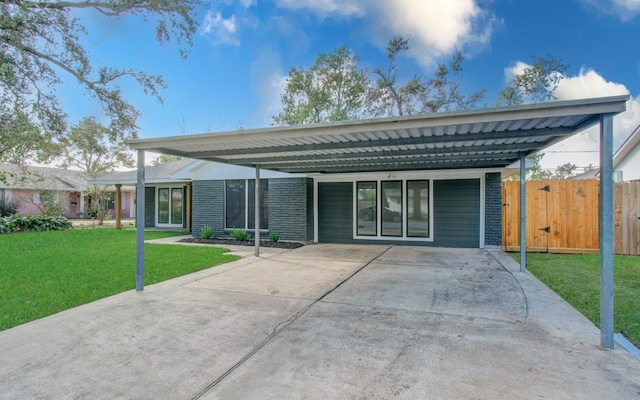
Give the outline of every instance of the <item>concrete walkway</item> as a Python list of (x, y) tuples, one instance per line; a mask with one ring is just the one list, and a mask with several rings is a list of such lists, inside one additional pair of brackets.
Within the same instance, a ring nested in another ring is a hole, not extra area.
[(145, 292), (127, 292), (11, 329), (0, 333), (0, 399), (52, 398), (131, 399), (524, 399), (632, 399), (640, 397), (640, 362), (624, 351), (600, 349), (598, 329), (528, 273), (519, 273), (517, 264), (500, 251), (378, 246), (313, 245), (290, 251), (264, 249), (263, 258), (249, 256), (238, 261), (145, 288)]

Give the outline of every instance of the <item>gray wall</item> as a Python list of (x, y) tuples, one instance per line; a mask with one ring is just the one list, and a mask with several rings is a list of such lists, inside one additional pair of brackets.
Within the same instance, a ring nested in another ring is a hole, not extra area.
[(319, 183), (319, 201), (319, 242), (326, 243), (354, 243), (387, 244), (423, 246), (458, 247), (467, 247), (476, 248), (480, 246), (480, 179), (462, 179), (460, 180), (434, 180), (434, 187), (434, 241), (430, 242), (386, 240), (371, 240), (353, 239), (353, 190), (352, 183)]
[(485, 176), (485, 245), (490, 246), (500, 246), (502, 243), (502, 190), (501, 173), (497, 172), (498, 173), (487, 173)]
[[(308, 241), (313, 239), (313, 180), (308, 178), (282, 178), (278, 179), (269, 179), (269, 198), (268, 202), (269, 216), (269, 233), (278, 233), (281, 240)], [(215, 237), (224, 238), (229, 237), (229, 232), (224, 230), (225, 218), (225, 181), (221, 180), (193, 181), (192, 205), (193, 221), (192, 227), (193, 235), (199, 237), (202, 226), (206, 224), (213, 227)]]

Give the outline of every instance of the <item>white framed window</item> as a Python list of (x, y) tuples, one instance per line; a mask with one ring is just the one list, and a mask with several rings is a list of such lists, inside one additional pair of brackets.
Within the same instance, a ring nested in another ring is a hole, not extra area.
[[(251, 230), (255, 229), (255, 180), (240, 179), (242, 180), (229, 180), (225, 181), (225, 229), (242, 229)], [(268, 230), (268, 179), (260, 179), (260, 230)]]

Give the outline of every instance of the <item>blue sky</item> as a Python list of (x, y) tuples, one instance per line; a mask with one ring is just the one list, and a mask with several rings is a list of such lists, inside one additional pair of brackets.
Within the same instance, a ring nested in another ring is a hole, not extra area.
[[(108, 19), (87, 11), (78, 14), (90, 32), (84, 40), (95, 64), (139, 69), (163, 76), (169, 87), (161, 92), (165, 103), (159, 103), (130, 82), (122, 81), (121, 86), (127, 97), (142, 113), (139, 135), (144, 138), (270, 126), (279, 109), (279, 98), (288, 69), (293, 66), (311, 66), (318, 54), (346, 45), (362, 59), (361, 64), (370, 70), (386, 63), (385, 46), (390, 38), (399, 35), (409, 38), (412, 48), (399, 62), (404, 80), (416, 73), (428, 79), (437, 63), (448, 61), (456, 50), (461, 50), (465, 56), (463, 92), (487, 89), (484, 105), (491, 106), (512, 73), (536, 56), (552, 55), (570, 66), (556, 94), (560, 100), (629, 93), (631, 97), (627, 112), (614, 119), (615, 145), (619, 146), (640, 122), (640, 53), (638, 45), (640, 34), (640, 0), (559, 0), (555, 1), (485, 0), (224, 0), (213, 2), (198, 10), (199, 30), (189, 57), (182, 61), (175, 44), (160, 46), (155, 40), (153, 21), (145, 22), (136, 17)], [(549, 169), (570, 160), (580, 166), (597, 163), (597, 131), (591, 130), (549, 149), (542, 163)], [(100, 107), (70, 83), (60, 88), (60, 93), (73, 121), (89, 116), (101, 116)]]

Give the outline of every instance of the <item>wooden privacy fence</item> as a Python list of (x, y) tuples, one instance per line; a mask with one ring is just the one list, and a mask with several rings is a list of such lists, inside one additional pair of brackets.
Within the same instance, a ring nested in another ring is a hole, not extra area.
[[(599, 180), (548, 180), (548, 181), (527, 181), (527, 250), (534, 252), (567, 253), (597, 253), (599, 249)], [(615, 254), (640, 255), (640, 221), (637, 217), (640, 213), (640, 182), (627, 182), (614, 184), (614, 244)], [(502, 246), (505, 251), (519, 251), (519, 233), (520, 229), (519, 206), (520, 182), (516, 181), (503, 182), (503, 197)]]

